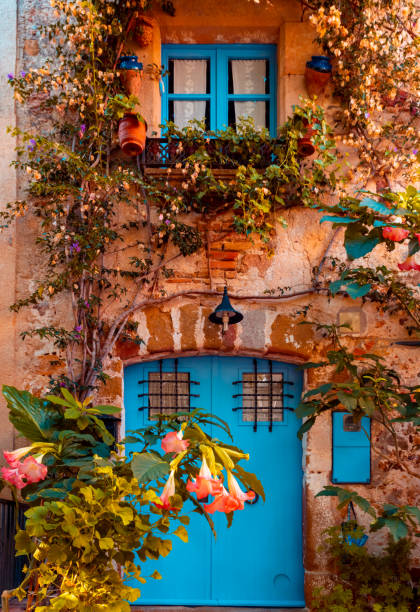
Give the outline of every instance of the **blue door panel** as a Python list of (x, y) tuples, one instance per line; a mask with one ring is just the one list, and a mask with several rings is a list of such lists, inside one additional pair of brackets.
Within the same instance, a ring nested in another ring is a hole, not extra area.
[[(273, 423), (273, 429), (270, 433), (267, 422), (258, 422), (256, 433), (251, 422), (244, 422), (240, 408), (242, 399), (231, 397), (241, 391), (241, 384), (233, 385), (233, 381), (241, 381), (243, 372), (252, 372), (254, 360), (249, 358), (217, 357), (194, 357), (178, 359), (178, 371), (189, 371), (191, 379), (200, 382), (190, 390), (201, 397), (190, 400), (193, 407), (202, 407), (227, 421), (231, 429), (235, 444), (250, 453), (250, 460), (241, 464), (248, 471), (255, 472), (264, 485), (267, 496), (266, 504), (260, 499), (253, 505), (246, 504), (244, 511), (236, 511), (232, 528), (226, 529), (226, 515), (218, 513), (213, 514), (218, 535), (215, 541), (203, 518), (190, 511), (189, 541), (188, 545), (174, 537), (174, 549), (167, 558), (155, 562), (149, 561), (143, 565), (142, 573), (145, 577), (156, 569), (163, 575), (163, 581), (150, 580), (146, 585), (139, 585), (142, 595), (138, 603), (160, 605), (203, 605), (299, 607), (304, 605), (303, 584), (301, 503), (302, 481), (301, 446), (296, 434), (300, 424), (293, 411), (284, 410), (284, 421)], [(128, 366), (125, 381), (126, 431), (141, 426), (148, 422), (148, 410), (138, 411), (141, 401), (136, 395), (147, 392), (147, 384), (139, 385), (138, 380), (147, 380), (149, 371), (158, 371), (158, 362)], [(273, 372), (282, 372), (284, 380), (294, 383), (286, 388), (293, 397), (285, 400), (284, 406), (296, 407), (301, 391), (301, 376), (295, 366), (273, 362)], [(257, 360), (258, 372), (268, 372), (268, 361)], [(163, 371), (173, 369), (173, 360), (164, 360)], [(213, 435), (223, 437), (221, 431), (214, 430)]]

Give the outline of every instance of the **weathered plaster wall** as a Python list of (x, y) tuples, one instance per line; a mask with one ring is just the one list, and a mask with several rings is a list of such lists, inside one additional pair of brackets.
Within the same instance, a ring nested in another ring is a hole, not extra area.
[[(418, 358), (413, 350), (394, 347), (392, 341), (405, 336), (399, 321), (378, 314), (372, 306), (340, 298), (331, 302), (309, 292), (301, 297), (289, 300), (238, 299), (233, 303), (245, 314), (243, 323), (231, 328), (225, 336), (206, 318), (218, 302), (212, 298), (182, 298), (151, 307), (135, 314), (144, 343), (141, 347), (129, 342), (119, 342), (108, 370), (110, 377), (102, 393), (103, 399), (123, 406), (123, 366), (138, 360), (158, 358), (178, 354), (232, 354), (259, 355), (297, 363), (322, 357), (329, 347), (325, 339), (313, 333), (309, 326), (299, 326), (294, 313), (308, 303), (312, 305), (312, 318), (324, 321), (337, 320), (339, 311), (348, 308), (362, 308), (366, 320), (360, 335), (348, 336), (352, 345), (381, 352), (392, 365), (404, 372), (407, 382), (415, 383), (418, 375)], [(229, 215), (206, 219), (201, 229), (207, 229), (209, 258), (204, 250), (197, 255), (176, 261), (174, 276), (161, 285), (169, 294), (190, 289), (222, 289), (226, 279), (231, 293), (237, 296), (263, 296), (268, 289), (288, 288), (292, 291), (310, 291), (312, 268), (319, 264), (332, 237), (331, 226), (318, 224), (318, 214), (305, 210), (292, 209), (285, 212), (288, 229), (278, 228), (271, 245), (274, 254), (269, 259), (257, 243), (251, 243), (232, 231)], [(269, 42), (278, 44), (278, 121), (283, 122), (300, 94), (305, 94), (303, 75), (306, 60), (315, 51), (310, 26), (301, 20), (298, 2), (273, 2), (266, 11), (250, 2), (210, 0), (199, 5), (192, 0), (179, 0), (177, 16), (173, 19), (160, 12), (155, 15), (153, 41), (149, 47), (135, 50), (144, 64), (160, 63), (161, 42), (197, 43)], [(17, 296), (27, 295), (42, 274), (42, 262), (32, 251), (37, 222), (29, 218), (17, 224), (16, 243), (13, 230), (0, 236), (3, 259), (0, 263), (3, 289), (0, 299), (0, 382), (13, 382), (39, 393), (45, 389), (49, 376), (59, 370), (54, 347), (34, 339), (23, 342), (15, 338), (13, 320), (6, 307), (14, 300), (16, 274)], [(342, 520), (330, 498), (314, 499), (315, 494), (331, 479), (331, 420), (326, 416), (313, 429), (305, 442), (304, 460), (305, 474), (305, 565), (307, 573), (307, 591), (327, 578), (325, 559), (316, 552), (322, 530), (334, 521)], [(47, 0), (19, 0), (19, 70), (40, 65), (49, 47), (37, 37), (35, 26), (49, 16)], [(414, 481), (394, 470), (385, 471), (375, 457), (372, 484), (358, 489), (375, 499), (414, 504), (419, 491)], [(22, 311), (17, 318), (17, 332), (49, 322), (71, 325), (68, 305), (63, 295), (50, 305), (48, 301)], [(8, 8), (0, 25), (0, 45), (9, 45), (0, 56), (4, 66), (0, 74), (9, 73), (15, 52), (16, 0), (4, 0)], [(160, 117), (159, 83), (146, 74), (142, 94), (142, 110), (149, 124), (149, 134), (159, 129)], [(12, 155), (13, 141), (0, 139), (2, 157), (0, 164), (1, 203), (15, 199), (15, 174), (8, 169), (6, 160)], [(8, 91), (3, 88), (0, 103), (0, 127), (14, 121), (14, 105)], [(19, 126), (31, 121), (41, 125), (45, 118), (39, 116), (36, 98), (31, 105), (32, 116), (19, 112)], [(0, 434), (0, 447), (11, 447), (12, 437), (3, 405), (1, 417), (4, 424)], [(343, 259), (345, 255), (340, 234), (332, 244), (328, 255)], [(328, 91), (320, 102), (332, 113), (333, 101)], [(377, 249), (368, 262), (374, 264), (381, 262), (385, 252)], [(306, 380), (307, 387), (317, 383), (312, 373)], [(397, 249), (391, 260), (402, 261)], [(18, 185), (22, 194), (23, 178)]]
[[(16, 171), (9, 165), (14, 158), (15, 138), (6, 133), (7, 126), (15, 126), (15, 106), (12, 91), (7, 84), (7, 78), (8, 72), (14, 74), (16, 69), (17, 15), (17, 9), (16, 0), (3, 0), (1, 8), (0, 33), (0, 190), (0, 210), (9, 201), (16, 200)], [(15, 357), (15, 317), (8, 308), (15, 298), (15, 281), (16, 235), (15, 228), (13, 227), (0, 233), (0, 250), (1, 254), (0, 265), (1, 290), (0, 295), (0, 361), (1, 383), (13, 384), (16, 370)], [(0, 430), (0, 448), (10, 447), (13, 443), (13, 430), (7, 418), (2, 418), (2, 426)], [(6, 407), (4, 401), (0, 398), (0, 415), (6, 415)]]

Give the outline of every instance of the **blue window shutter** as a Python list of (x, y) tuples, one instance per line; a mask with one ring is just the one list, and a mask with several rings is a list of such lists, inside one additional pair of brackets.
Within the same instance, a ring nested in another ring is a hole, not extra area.
[[(168, 90), (169, 81), (168, 76), (164, 77), (164, 91), (162, 97), (162, 124), (169, 119), (169, 100), (174, 99), (188, 99), (192, 100), (203, 99), (210, 100), (210, 130), (219, 130), (228, 126), (228, 100), (242, 99), (263, 100), (268, 101), (270, 106), (269, 123), (269, 131), (274, 138), (277, 132), (277, 110), (276, 106), (277, 90), (277, 49), (275, 45), (177, 45), (171, 44), (162, 46), (162, 62), (164, 69), (168, 69), (170, 59), (210, 59), (210, 94), (199, 96), (195, 94), (170, 94)], [(270, 90), (269, 94), (238, 96), (228, 94), (228, 65), (229, 59), (267, 59), (269, 63), (269, 70)]]
[(369, 483), (371, 478), (371, 446), (370, 442), (371, 424), (369, 417), (362, 417), (360, 429), (356, 431), (346, 430), (346, 418), (350, 416), (349, 413), (336, 411), (332, 415), (332, 481), (334, 484), (339, 483)]

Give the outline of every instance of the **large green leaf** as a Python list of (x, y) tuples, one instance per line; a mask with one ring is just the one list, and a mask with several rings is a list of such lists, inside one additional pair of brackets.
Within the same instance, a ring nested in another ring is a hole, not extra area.
[(370, 252), (379, 244), (380, 240), (378, 229), (374, 229), (367, 233), (363, 233), (367, 230), (358, 224), (348, 226), (345, 233), (345, 238), (344, 242), (347, 254), (350, 259), (357, 259), (364, 256)]
[(62, 415), (57, 411), (48, 406), (46, 402), (36, 397), (27, 391), (20, 391), (14, 387), (5, 385), (3, 387), (3, 394), (8, 404), (10, 421), (23, 436), (34, 442), (40, 442), (50, 440), (55, 426), (63, 419)]
[(135, 453), (133, 457), (131, 466), (134, 475), (140, 484), (144, 483), (164, 477), (169, 473), (169, 464), (156, 455), (149, 453)]
[(365, 207), (369, 208), (374, 211), (384, 215), (389, 215), (394, 214), (394, 209), (391, 209), (383, 203), (379, 202), (367, 197), (362, 200), (359, 204), (360, 207)]

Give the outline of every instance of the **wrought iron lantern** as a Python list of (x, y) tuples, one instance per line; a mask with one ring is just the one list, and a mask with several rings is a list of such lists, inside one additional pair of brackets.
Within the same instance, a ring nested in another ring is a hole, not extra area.
[(239, 323), (243, 318), (243, 314), (235, 310), (232, 306), (229, 299), (227, 291), (227, 286), (225, 286), (223, 296), (221, 303), (217, 306), (213, 313), (210, 314), (209, 319), (212, 323), (223, 325), (223, 334), (227, 331), (229, 325)]

